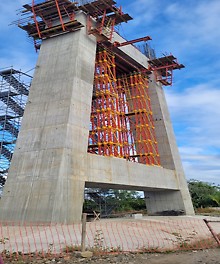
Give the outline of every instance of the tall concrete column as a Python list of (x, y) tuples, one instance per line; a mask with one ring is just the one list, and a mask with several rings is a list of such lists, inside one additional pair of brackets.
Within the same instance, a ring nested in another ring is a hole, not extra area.
[(191, 200), (180, 157), (170, 117), (166, 100), (163, 89), (161, 84), (157, 83), (152, 75), (149, 84), (149, 93), (151, 100), (156, 135), (160, 157), (162, 167), (167, 169), (174, 170), (176, 175), (176, 181), (179, 187), (179, 191), (172, 191), (166, 190), (154, 192), (145, 192), (146, 202), (147, 208), (150, 213), (155, 214), (161, 214), (166, 211), (176, 211), (177, 214), (182, 212), (189, 215), (194, 214), (194, 211)]
[[(0, 220), (27, 222), (53, 222), (70, 223), (80, 221), (84, 197), (85, 175), (84, 167), (85, 157), (87, 153), (90, 116), (92, 97), (96, 49), (96, 38), (88, 35), (85, 27), (78, 31), (43, 40), (41, 47), (33, 81), (30, 90), (29, 100), (27, 104), (8, 177), (0, 204), (1, 211)], [(86, 16), (82, 14), (81, 20), (85, 19), (84, 24), (86, 26)]]

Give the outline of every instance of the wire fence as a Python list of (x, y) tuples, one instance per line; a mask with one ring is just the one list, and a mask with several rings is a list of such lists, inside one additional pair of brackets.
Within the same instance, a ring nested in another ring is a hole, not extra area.
[[(194, 218), (165, 217), (147, 217), (140, 220), (131, 219), (99, 220), (86, 223), (86, 238), (85, 243), (86, 249), (101, 254), (117, 253), (128, 252), (160, 252), (197, 249), (214, 248), (220, 246), (217, 239), (220, 239), (220, 219), (212, 221)], [(64, 254), (81, 250), (81, 246), (82, 224), (63, 225), (59, 224), (50, 225), (42, 224), (27, 224), (0, 223), (0, 251), (3, 257), (11, 258), (15, 257), (24, 258), (30, 257), (38, 255), (42, 257), (55, 256), (60, 256)]]

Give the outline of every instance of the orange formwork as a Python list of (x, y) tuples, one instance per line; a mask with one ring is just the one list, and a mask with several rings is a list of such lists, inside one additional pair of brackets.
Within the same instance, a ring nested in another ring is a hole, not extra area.
[(156, 81), (160, 82), (161, 84), (165, 86), (169, 86), (172, 85), (173, 81), (173, 70), (180, 69), (184, 68), (185, 66), (183, 64), (179, 64), (176, 58), (171, 54), (170, 55), (159, 58), (152, 59), (148, 61), (150, 65), (150, 70), (152, 70), (154, 72)]
[(129, 154), (128, 152), (126, 158), (130, 160), (132, 159), (137, 161), (140, 163), (150, 165), (159, 165), (160, 162), (155, 134), (154, 128), (153, 116), (150, 99), (148, 93), (148, 80), (147, 76), (141, 73), (135, 73), (128, 76), (124, 76), (118, 80), (121, 91), (126, 102), (125, 103), (127, 106), (125, 114), (124, 112), (124, 117), (126, 120), (126, 125), (128, 129), (128, 133), (133, 140), (129, 145)]
[(154, 128), (152, 113), (148, 91), (148, 80), (147, 76), (139, 72), (126, 75), (117, 76), (117, 67), (114, 54), (104, 49), (97, 52), (95, 71), (94, 85), (89, 138), (88, 152), (101, 155), (118, 157), (148, 165), (160, 165), (160, 162)]
[(92, 153), (108, 156), (122, 157), (122, 144), (120, 116), (116, 81), (115, 62), (113, 53), (112, 55), (105, 50), (97, 53), (95, 69), (94, 87), (93, 94), (92, 106), (91, 115), (91, 128), (89, 136), (89, 144), (88, 151)]

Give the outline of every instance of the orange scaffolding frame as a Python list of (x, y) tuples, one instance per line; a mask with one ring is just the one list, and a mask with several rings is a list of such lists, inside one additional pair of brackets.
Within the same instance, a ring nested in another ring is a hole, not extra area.
[(150, 66), (148, 70), (152, 70), (154, 72), (156, 81), (160, 82), (161, 83), (165, 86), (167, 86), (172, 85), (173, 81), (173, 70), (180, 69), (186, 67), (182, 64), (179, 64), (176, 58), (171, 54), (172, 55), (165, 56), (160, 58), (156, 58), (148, 61)]
[(139, 72), (138, 73), (134, 73), (128, 76), (123, 76), (119, 81), (121, 86), (123, 87), (122, 91), (123, 91), (126, 102), (122, 103), (127, 105), (126, 112), (123, 114), (126, 118), (126, 125), (128, 128), (128, 137), (132, 138), (132, 141), (129, 142), (129, 152), (126, 158), (130, 160), (135, 160), (141, 163), (149, 165), (159, 165), (160, 163), (159, 155), (158, 151), (153, 118), (152, 113), (150, 100), (148, 92), (148, 77)]
[(96, 60), (95, 69), (94, 87), (93, 94), (91, 117), (90, 131), (89, 136), (89, 142), (88, 151), (91, 153), (95, 153), (100, 155), (109, 156), (122, 157), (122, 145), (121, 128), (119, 111), (118, 96), (116, 88), (115, 56), (109, 53), (105, 50), (98, 52)]
[(121, 76), (117, 78), (116, 72), (115, 55), (108, 50), (104, 49), (97, 52), (95, 68), (95, 73), (93, 95), (91, 117), (89, 139), (88, 152), (106, 156), (113, 156), (148, 165), (160, 165), (160, 161), (155, 134), (150, 99), (148, 93), (148, 80), (147, 75), (139, 72)]
[[(119, 24), (123, 22), (126, 22), (132, 19), (129, 14), (124, 14), (121, 7), (119, 8), (115, 6), (116, 2), (112, 0), (98, 0), (96, 1), (92, 1), (87, 3), (87, 4), (80, 6), (80, 9), (89, 14), (87, 22), (87, 26), (88, 34), (92, 34), (95, 35), (100, 42), (108, 40), (109, 41), (113, 40), (112, 39), (115, 25)], [(93, 19), (95, 19), (97, 23), (94, 27), (94, 24)]]

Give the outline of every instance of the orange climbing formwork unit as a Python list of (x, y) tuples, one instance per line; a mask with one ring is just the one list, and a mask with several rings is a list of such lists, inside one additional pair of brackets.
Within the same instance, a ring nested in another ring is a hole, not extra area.
[(41, 40), (62, 34), (78, 30), (83, 26), (79, 21), (75, 20), (75, 12), (79, 10), (79, 9), (75, 2), (72, 2), (68, 0), (32, 0), (31, 4), (27, 4), (23, 5), (24, 10), (21, 11), (22, 17), (20, 20), (14, 22), (22, 29), (28, 32), (29, 37), (33, 38), (35, 47), (37, 49), (41, 48), (40, 47)]
[(150, 69), (154, 72), (156, 80), (157, 81), (161, 83), (165, 86), (167, 86), (172, 85), (173, 81), (173, 70), (180, 69), (186, 67), (182, 64), (179, 64), (176, 58), (171, 54), (172, 55), (165, 56), (160, 58), (156, 58), (148, 61), (150, 65)]
[(91, 117), (88, 152), (106, 156), (113, 156), (148, 165), (160, 165), (157, 143), (155, 136), (152, 113), (148, 91), (148, 75), (138, 72), (132, 73), (128, 75), (123, 75), (117, 76), (117, 65), (115, 62), (115, 54), (103, 49), (102, 51), (98, 51), (96, 59), (94, 84)]
[(17, 24), (23, 30), (27, 31), (29, 37), (33, 39), (36, 51), (39, 49), (42, 40), (78, 30), (84, 26), (80, 21), (76, 19), (76, 14), (82, 11), (87, 13), (87, 28), (88, 34), (92, 34), (96, 36), (99, 41), (107, 41), (112, 39), (115, 25), (128, 21), (132, 19), (129, 15), (122, 12), (122, 9), (115, 6), (116, 2), (112, 0), (82, 1), (78, 1), (74, 2), (69, 0), (32, 0), (30, 4), (23, 5), (23, 9), (21, 11), (21, 19), (13, 23)]
[(98, 51), (96, 59), (94, 84), (91, 117), (88, 152), (106, 156), (123, 157), (122, 146), (122, 141), (121, 128), (119, 106), (116, 81), (115, 63), (115, 59), (114, 55), (109, 53), (105, 50), (101, 51)]
[[(89, 1), (85, 4), (80, 6), (80, 9), (85, 12), (89, 14), (88, 19), (87, 27), (88, 31), (88, 34), (92, 34), (96, 36), (98, 40), (99, 41), (112, 40), (115, 25), (117, 25), (123, 22), (126, 22), (132, 19), (129, 14), (124, 14), (121, 7), (119, 8), (115, 6), (116, 2), (112, 0), (99, 0), (95, 1)], [(95, 19), (98, 25), (94, 25), (93, 19)]]
[(123, 95), (122, 97), (126, 100), (121, 104), (127, 105), (125, 113), (123, 113), (126, 120), (126, 123), (128, 135), (127, 136), (132, 139), (128, 144), (129, 150), (126, 154), (127, 159), (136, 161), (143, 164), (152, 165), (159, 165), (160, 161), (159, 156), (155, 134), (154, 128), (153, 114), (151, 109), (151, 105), (150, 98), (148, 92), (148, 76), (140, 72), (136, 72), (127, 76), (123, 76), (118, 79), (119, 87)]

